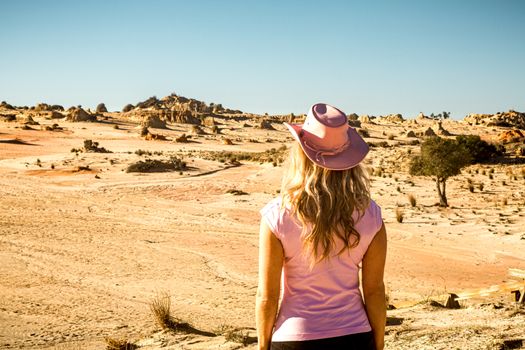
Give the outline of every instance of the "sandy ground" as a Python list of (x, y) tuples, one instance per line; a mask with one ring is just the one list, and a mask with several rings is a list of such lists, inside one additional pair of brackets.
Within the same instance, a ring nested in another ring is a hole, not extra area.
[[(129, 339), (148, 349), (236, 349), (244, 346), (224, 338), (170, 334), (159, 331), (149, 310), (150, 301), (160, 292), (170, 292), (174, 315), (201, 330), (213, 332), (228, 325), (254, 337), (254, 298), (256, 289), (259, 209), (277, 194), (283, 167), (244, 161), (237, 168), (191, 156), (189, 150), (261, 151), (290, 143), (290, 138), (282, 126), (276, 125), (277, 131), (260, 130), (230, 122), (224, 126), (223, 135), (234, 140), (234, 145), (224, 145), (217, 135), (194, 136), (192, 143), (181, 144), (170, 141), (146, 141), (140, 138), (135, 124), (111, 119), (105, 123), (73, 123), (58, 121), (63, 131), (20, 130), (18, 123), (0, 123), (0, 348), (97, 349), (104, 347), (104, 337)], [(509, 282), (508, 268), (525, 268), (525, 179), (520, 175), (524, 165), (472, 166), (446, 184), (451, 208), (439, 209), (433, 181), (409, 176), (404, 166), (410, 148), (414, 153), (419, 146), (406, 146), (373, 148), (367, 160), (369, 167), (385, 169), (382, 176), (372, 176), (372, 197), (381, 205), (389, 236), (386, 281), (391, 304), (399, 308), (388, 313), (392, 324), (387, 329), (387, 349), (499, 349), (504, 339), (525, 339), (525, 324), (522, 310), (512, 304), (509, 293), (465, 302), (459, 311), (430, 307), (425, 301), (435, 299), (442, 302), (445, 294)], [(144, 158), (133, 153), (139, 149), (183, 155), (190, 168), (183, 172), (136, 174), (123, 172), (129, 163)], [(399, 135), (403, 130), (422, 128), (405, 125), (369, 125), (370, 141), (388, 140), (383, 133)], [(114, 153), (72, 153), (70, 148), (81, 148), (84, 139), (93, 139)], [(459, 122), (448, 121), (443, 126), (455, 133), (478, 133), (490, 136), (498, 130), (473, 129)], [(170, 130), (154, 130), (170, 137), (190, 132), (190, 125), (170, 125)], [(468, 178), (476, 184), (484, 182), (484, 190), (467, 191)], [(395, 212), (400, 207), (404, 212), (404, 223), (396, 223)], [(416, 207), (409, 206), (408, 193), (418, 198)], [(245, 191), (246, 195), (228, 194), (230, 188)], [(79, 165), (89, 166), (91, 170), (75, 171)], [(247, 137), (259, 139), (259, 143), (247, 142)], [(489, 169), (494, 169), (492, 181), (488, 177)], [(43, 125), (55, 122), (37, 119)], [(504, 307), (494, 307), (496, 298)], [(396, 136), (392, 144), (405, 139)]]

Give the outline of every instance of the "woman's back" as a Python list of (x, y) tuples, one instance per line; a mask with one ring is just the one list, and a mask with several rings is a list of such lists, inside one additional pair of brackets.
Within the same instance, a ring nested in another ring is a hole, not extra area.
[[(289, 208), (283, 207), (281, 197), (269, 202), (261, 211), (262, 216), (281, 243), (284, 251), (284, 259), (282, 283), (282, 300), (273, 335), (273, 341), (298, 341), (341, 336), (347, 334), (371, 331), (359, 288), (359, 266), (370, 243), (381, 227), (382, 221), (380, 208), (372, 200), (361, 218), (355, 211), (353, 216), (356, 230), (360, 233), (359, 245), (345, 250), (340, 255), (336, 254), (311, 266), (309, 259), (305, 257), (301, 238), (302, 228), (301, 223), (291, 212)], [(336, 241), (334, 252), (339, 252), (343, 246), (342, 241)]]

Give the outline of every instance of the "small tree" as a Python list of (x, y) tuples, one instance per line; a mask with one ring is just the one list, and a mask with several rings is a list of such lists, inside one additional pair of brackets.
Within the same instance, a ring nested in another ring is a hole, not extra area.
[(435, 179), (440, 202), (440, 206), (447, 207), (448, 203), (446, 195), (446, 182), (449, 177), (458, 175), (463, 167), (471, 163), (471, 159), (470, 155), (465, 147), (454, 140), (444, 139), (437, 137), (430, 137), (421, 144), (421, 154), (412, 158), (409, 171), (411, 175), (426, 176), (432, 177)]

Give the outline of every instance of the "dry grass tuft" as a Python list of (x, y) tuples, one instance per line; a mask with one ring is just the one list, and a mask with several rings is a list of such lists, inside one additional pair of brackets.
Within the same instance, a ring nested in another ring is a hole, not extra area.
[(184, 332), (192, 329), (191, 324), (182, 321), (175, 318), (171, 315), (171, 295), (167, 292), (159, 292), (155, 297), (150, 304), (150, 309), (154, 317), (156, 322), (161, 328), (177, 332)]
[(396, 220), (398, 223), (402, 223), (404, 218), (404, 214), (402, 209), (398, 207), (396, 210)]
[(106, 337), (105, 339), (106, 345), (106, 349), (109, 350), (133, 350), (138, 348), (138, 346), (129, 341), (125, 339), (118, 339)]
[(412, 194), (409, 194), (408, 197), (409, 202), (411, 206), (411, 207), (415, 207), (417, 203), (416, 197)]

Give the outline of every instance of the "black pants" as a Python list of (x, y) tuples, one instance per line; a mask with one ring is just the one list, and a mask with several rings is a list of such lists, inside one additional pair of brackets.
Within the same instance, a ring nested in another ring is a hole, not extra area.
[(347, 350), (375, 350), (375, 345), (372, 331), (364, 333), (358, 333), (337, 337), (303, 341), (272, 342), (271, 345), (271, 350)]

